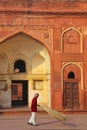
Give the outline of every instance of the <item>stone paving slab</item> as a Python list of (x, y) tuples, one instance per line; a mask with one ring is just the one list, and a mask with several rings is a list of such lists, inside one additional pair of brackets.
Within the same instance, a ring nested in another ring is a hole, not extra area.
[(66, 115), (67, 119), (66, 121), (60, 121), (54, 118), (47, 114), (41, 114), (37, 113), (37, 124), (39, 125), (35, 126), (32, 126), (28, 124), (27, 123), (30, 116), (30, 114), (28, 115), (17, 115), (11, 116), (13, 115), (9, 116), (0, 116), (0, 130), (7, 130), (5, 129), (10, 130), (87, 130), (87, 114), (68, 114)]

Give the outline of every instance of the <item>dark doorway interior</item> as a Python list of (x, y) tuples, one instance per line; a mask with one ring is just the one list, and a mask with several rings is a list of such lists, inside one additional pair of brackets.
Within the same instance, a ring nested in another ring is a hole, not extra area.
[(12, 80), (12, 82), (11, 91), (12, 89), (11, 93), (12, 91), (11, 97), (12, 95), (12, 106), (14, 107), (17, 106), (15, 107), (19, 106), (17, 107), (24, 106), (28, 106), (28, 81), (26, 80)]

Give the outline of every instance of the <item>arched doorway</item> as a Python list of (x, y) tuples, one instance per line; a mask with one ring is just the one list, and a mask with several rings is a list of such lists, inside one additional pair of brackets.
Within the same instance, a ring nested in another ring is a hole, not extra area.
[(63, 90), (63, 108), (65, 109), (70, 108), (71, 109), (75, 109), (80, 107), (79, 104), (79, 87), (80, 73), (79, 69), (76, 65), (72, 64), (69, 65), (64, 68), (64, 75)]
[(50, 78), (50, 57), (48, 51), (48, 50), (44, 44), (34, 38), (30, 36), (25, 34), (25, 33), (20, 32), (4, 40), (0, 46), (0, 50), (2, 50), (2, 52), (0, 54), (0, 64), (1, 62), (0, 75), (1, 75), (0, 80), (5, 86), (6, 84), (6, 88), (0, 96), (1, 100), (2, 98), (2, 103), (0, 103), (0, 105), (3, 109), (4, 105), (6, 107), (14, 107), (19, 106), (17, 107), (24, 106), (29, 106), (31, 105), (31, 101), (34, 94), (34, 93), (38, 92), (40, 94), (40, 98), (38, 99), (38, 103), (42, 103), (50, 106), (50, 83), (49, 76)]
[[(35, 92), (37, 92), (40, 94), (40, 98), (38, 100), (39, 103), (44, 103), (48, 105), (50, 104), (50, 90), (49, 92), (50, 86), (50, 80), (48, 80), (50, 76), (50, 61), (49, 54), (45, 46), (40, 42), (31, 37), (26, 35), (22, 33), (19, 33), (5, 41), (5, 45), (8, 49), (8, 46), (9, 48), (10, 55), (9, 56), (11, 60), (9, 70), (11, 74), (11, 76), (9, 76), (11, 81), (11, 105), (14, 106), (18, 106), (16, 105), (23, 106), (25, 105), (30, 106), (32, 98)], [(16, 50), (14, 54), (13, 51), (13, 50)], [(26, 99), (23, 98), (26, 97)], [(11, 56), (12, 54), (12, 58)], [(25, 83), (26, 81), (26, 85)], [(9, 46), (8, 45), (9, 43)], [(23, 96), (24, 95), (26, 96)]]

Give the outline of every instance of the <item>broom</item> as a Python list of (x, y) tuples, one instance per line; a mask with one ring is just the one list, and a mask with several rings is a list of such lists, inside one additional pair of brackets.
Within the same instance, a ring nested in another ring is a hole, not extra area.
[(49, 114), (57, 119), (62, 120), (62, 121), (65, 120), (66, 120), (66, 119), (65, 115), (60, 112), (57, 111), (50, 108), (49, 107), (40, 105), (41, 107), (42, 108)]

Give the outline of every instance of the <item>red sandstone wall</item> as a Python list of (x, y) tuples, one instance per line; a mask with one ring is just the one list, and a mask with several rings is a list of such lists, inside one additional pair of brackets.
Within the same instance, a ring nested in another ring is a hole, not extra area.
[[(83, 67), (83, 87), (84, 91), (82, 91), (83, 98), (80, 97), (80, 102), (81, 106), (87, 108), (87, 91), (86, 93), (87, 85), (87, 78), (86, 80), (87, 74), (86, 75), (87, 65), (87, 45), (86, 43), (87, 39), (86, 34), (87, 36), (87, 2), (40, 2), (42, 1), (36, 2), (30, 2), (21, 0), (15, 1), (17, 2), (10, 0), (0, 0), (0, 38), (1, 42), (7, 38), (8, 38), (16, 34), (16, 33), (23, 32), (28, 35), (40, 41), (45, 45), (49, 52), (51, 59), (51, 95), (52, 93), (51, 98), (52, 102), (51, 103), (52, 107), (56, 108), (57, 109), (62, 109), (63, 92), (61, 75), (62, 65), (63, 62), (82, 62), (83, 64), (82, 69)], [(78, 37), (79, 41), (78, 45), (73, 47), (71, 46), (65, 45), (64, 47), (65, 51), (62, 50), (63, 44), (67, 44), (61, 41), (63, 40), (64, 42), (63, 33), (63, 32), (68, 31), (69, 28), (72, 28), (76, 30), (73, 30), (79, 32), (80, 35)], [(84, 96), (85, 98), (86, 101), (84, 101)], [(74, 49), (71, 51), (72, 47)], [(82, 43), (82, 47), (81, 44), (79, 44)]]

